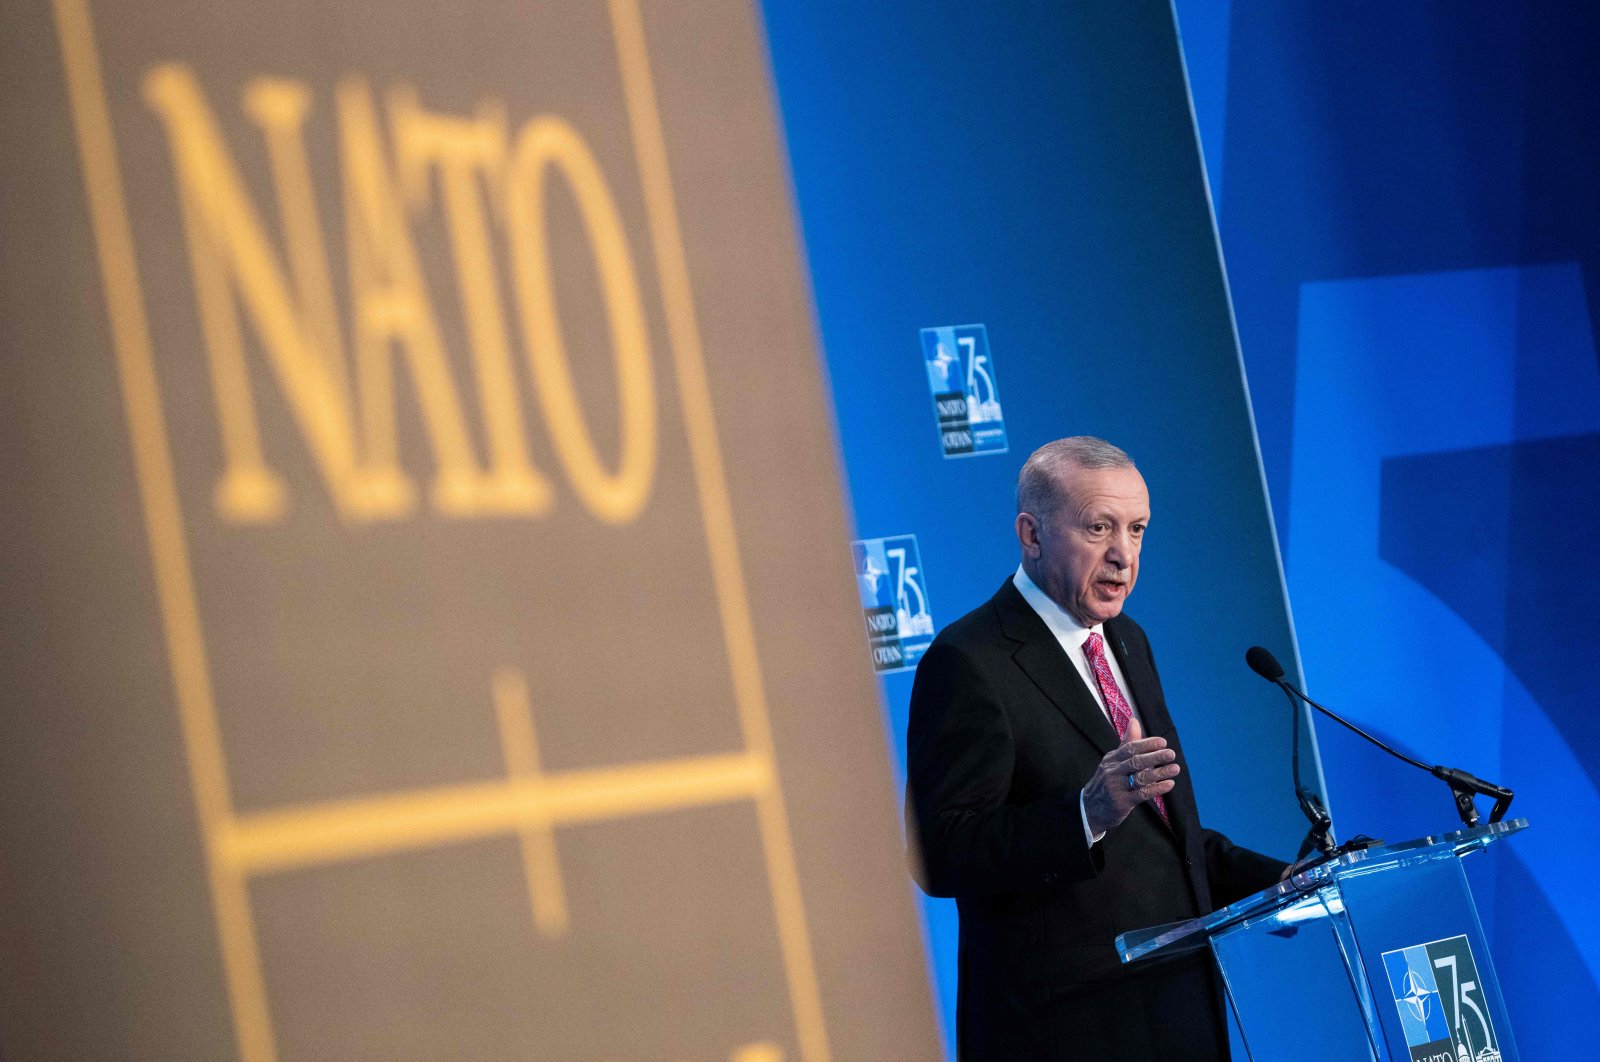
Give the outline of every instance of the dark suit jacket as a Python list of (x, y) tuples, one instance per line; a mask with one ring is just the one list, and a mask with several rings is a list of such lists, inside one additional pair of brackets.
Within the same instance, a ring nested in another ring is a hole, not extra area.
[(1143, 629), (1124, 615), (1105, 624), (1106, 639), (1117, 658), (1148, 736), (1164, 736), (1184, 769), (1166, 800), (1170, 829), (1147, 802), (1091, 849), (1085, 841), (1078, 796), (1102, 757), (1119, 743), (1113, 728), (1051, 632), (1009, 579), (989, 602), (943, 629), (916, 669), (908, 737), (908, 827), (921, 849), (921, 884), (931, 895), (957, 898), (960, 915), (958, 1038), (963, 1062), (1083, 1058), (1226, 1058), (1227, 1041), (1220, 994), (1206, 955), (1131, 969), (1121, 966), (1112, 942), (1123, 931), (1195, 917), (1275, 883), (1285, 864), (1239, 847), (1200, 824), (1188, 768)]

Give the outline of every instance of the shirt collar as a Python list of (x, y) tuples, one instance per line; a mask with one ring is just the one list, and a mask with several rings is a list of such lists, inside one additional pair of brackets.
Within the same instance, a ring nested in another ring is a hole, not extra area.
[(1013, 578), (1013, 583), (1027, 602), (1041, 618), (1054, 636), (1064, 646), (1082, 646), (1090, 632), (1097, 633), (1104, 637), (1103, 624), (1086, 627), (1039, 588), (1028, 575), (1020, 564)]

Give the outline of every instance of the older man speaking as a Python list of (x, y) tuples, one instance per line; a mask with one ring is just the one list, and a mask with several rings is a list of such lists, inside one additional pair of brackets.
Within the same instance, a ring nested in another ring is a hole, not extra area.
[(963, 1062), (1087, 1059), (1150, 1060), (1227, 1059), (1228, 1041), (1221, 991), (1208, 956), (1202, 954), (1128, 970), (1119, 963), (1112, 941), (1119, 932), (1198, 916), (1279, 881), (1286, 864), (1239, 847), (1201, 825), (1183, 753), (1145, 634), (1122, 610), (1136, 580), (1151, 507), (1143, 478), (1124, 451), (1098, 438), (1073, 437), (1046, 444), (1029, 457), (1018, 478), (1016, 527), (1021, 565), (986, 604), (945, 627), (919, 663), (912, 697), (908, 741), (908, 821), (921, 850), (925, 891), (957, 899), (960, 915), (958, 1042)]

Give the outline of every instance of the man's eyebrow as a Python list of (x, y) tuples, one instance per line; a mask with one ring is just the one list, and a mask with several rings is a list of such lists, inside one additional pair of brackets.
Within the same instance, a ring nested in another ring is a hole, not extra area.
[[(1110, 521), (1115, 522), (1117, 517), (1113, 510), (1107, 509), (1084, 508), (1077, 511), (1081, 519), (1087, 520)], [(1129, 517), (1127, 523), (1148, 523), (1151, 518), (1149, 513)]]

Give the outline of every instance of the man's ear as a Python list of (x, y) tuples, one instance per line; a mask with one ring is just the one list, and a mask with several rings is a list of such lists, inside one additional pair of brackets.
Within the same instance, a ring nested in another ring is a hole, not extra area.
[(1017, 515), (1015, 523), (1015, 530), (1024, 555), (1030, 559), (1037, 558), (1040, 552), (1039, 533), (1039, 524), (1037, 519), (1032, 513), (1022, 512)]

